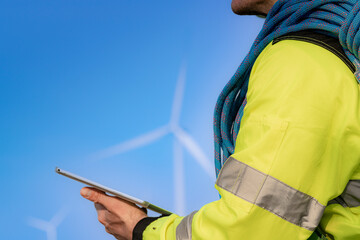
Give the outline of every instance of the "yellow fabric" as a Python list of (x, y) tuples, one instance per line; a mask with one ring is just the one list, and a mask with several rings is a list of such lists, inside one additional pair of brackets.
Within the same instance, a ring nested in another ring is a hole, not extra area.
[(178, 215), (174, 214), (173, 214), (168, 217), (163, 217), (153, 222), (148, 226), (147, 227), (143, 233), (143, 239), (168, 239), (175, 240), (176, 226), (179, 224), (183, 217), (179, 217)]
[[(311, 196), (324, 205), (329, 201), (342, 193), (349, 179), (360, 179), (360, 89), (351, 71), (337, 56), (319, 46), (304, 42), (292, 40), (284, 40), (274, 45), (269, 44), (256, 61), (251, 73), (247, 98), (248, 102), (245, 108), (235, 152), (232, 157), (279, 180), (296, 189)], [(214, 239), (219, 240), (232, 239), (257, 240), (261, 239), (280, 240), (305, 240), (311, 235), (310, 231), (293, 224), (270, 212), (246, 201), (216, 186), (222, 198), (204, 206), (194, 216), (192, 224), (192, 239)], [(330, 205), (326, 209), (320, 226), (334, 239), (347, 240), (360, 239), (360, 208), (344, 208), (339, 205)], [(158, 220), (149, 225), (144, 232), (144, 239), (176, 239), (176, 227), (183, 218), (173, 215)]]
[(345, 208), (338, 205), (333, 204), (328, 206), (325, 211), (320, 226), (325, 229), (328, 234), (330, 239), (349, 240), (356, 240), (360, 239), (360, 207), (352, 208)]

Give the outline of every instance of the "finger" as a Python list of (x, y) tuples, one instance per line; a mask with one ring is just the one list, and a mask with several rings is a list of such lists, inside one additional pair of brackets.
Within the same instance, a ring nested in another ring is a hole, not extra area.
[(97, 211), (100, 211), (107, 210), (102, 204), (98, 203), (94, 203), (94, 205)]
[(99, 203), (95, 203), (94, 205), (97, 211), (98, 217), (98, 221), (102, 224), (104, 225), (106, 232), (110, 234), (114, 234), (114, 232), (112, 228), (112, 225), (116, 224), (117, 226), (120, 222), (121, 224), (123, 223), (120, 218), (107, 210), (103, 205)]
[(112, 212), (117, 209), (121, 209), (125, 207), (125, 205), (132, 204), (122, 200), (116, 197), (109, 196), (105, 193), (97, 189), (89, 187), (83, 187), (80, 192), (83, 197), (95, 203), (99, 203), (105, 207), (108, 211)]
[(80, 192), (83, 197), (95, 203), (99, 203), (103, 205), (109, 212), (122, 211), (127, 211), (130, 209), (135, 208), (139, 209), (139, 207), (134, 204), (116, 197), (106, 195), (105, 193), (97, 189), (88, 187), (83, 187)]
[(108, 222), (107, 217), (108, 212), (105, 207), (101, 204), (100, 203), (96, 203), (94, 204), (97, 212), (98, 217), (98, 221), (106, 227), (108, 226)]
[(95, 203), (100, 203), (107, 207), (103, 204), (104, 198), (109, 197), (103, 192), (97, 189), (88, 187), (85, 187), (81, 189), (80, 194), (85, 198)]

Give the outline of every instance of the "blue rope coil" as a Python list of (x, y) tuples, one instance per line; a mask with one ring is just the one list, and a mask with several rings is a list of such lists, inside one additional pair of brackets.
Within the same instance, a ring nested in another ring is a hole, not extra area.
[(253, 65), (256, 59), (263, 50), (273, 39), (292, 32), (296, 32), (302, 30), (316, 30), (333, 37), (338, 38), (347, 56), (356, 68), (355, 77), (360, 84), (360, 65), (359, 61), (360, 47), (360, 1), (354, 0), (278, 0), (268, 14), (262, 29), (253, 44), (249, 52), (233, 76), (223, 89), (218, 98), (214, 114), (215, 167), (217, 177), (222, 166), (228, 157), (234, 153), (235, 144), (246, 102), (246, 95), (250, 73)]

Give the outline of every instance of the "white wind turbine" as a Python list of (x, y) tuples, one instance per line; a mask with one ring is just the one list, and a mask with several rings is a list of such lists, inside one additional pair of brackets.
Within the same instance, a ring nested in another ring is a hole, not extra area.
[(174, 161), (174, 188), (175, 210), (176, 213), (182, 215), (185, 213), (185, 191), (183, 163), (183, 147), (188, 151), (202, 168), (212, 179), (215, 177), (213, 167), (212, 165), (196, 141), (185, 131), (179, 126), (179, 122), (186, 76), (186, 68), (183, 66), (180, 70), (177, 83), (172, 107), (172, 111), (169, 123), (154, 130), (124, 142), (115, 145), (98, 152), (92, 156), (92, 160), (99, 160), (114, 156), (140, 147), (151, 143), (163, 137), (168, 134), (173, 134), (175, 138), (173, 147)]
[(57, 228), (65, 218), (68, 213), (68, 209), (66, 208), (61, 208), (50, 221), (46, 221), (41, 219), (30, 217), (28, 219), (28, 224), (33, 227), (46, 232), (47, 236), (47, 240), (56, 240), (57, 238)]

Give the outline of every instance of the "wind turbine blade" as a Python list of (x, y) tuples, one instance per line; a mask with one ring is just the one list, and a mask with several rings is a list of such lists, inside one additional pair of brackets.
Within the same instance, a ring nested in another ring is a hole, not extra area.
[(212, 165), (200, 147), (196, 142), (190, 135), (180, 128), (176, 128), (174, 131), (175, 136), (176, 136), (183, 145), (195, 159), (200, 165), (207, 174), (212, 178), (214, 178), (214, 170)]
[(90, 157), (94, 160), (99, 160), (111, 157), (131, 150), (148, 144), (155, 141), (160, 138), (167, 134), (169, 131), (168, 126), (165, 126), (144, 134), (132, 139), (113, 146), (103, 150), (96, 153), (92, 156)]
[(179, 121), (182, 104), (186, 77), (186, 69), (185, 64), (182, 64), (178, 77), (173, 101), (171, 117), (170, 121), (170, 125), (177, 125), (177, 124)]
[(179, 142), (178, 139), (174, 138), (174, 144), (173, 148), (174, 152), (173, 151), (174, 157), (174, 194), (175, 212), (179, 215), (181, 216), (185, 214), (185, 186), (184, 171), (183, 152), (182, 147)]
[(50, 223), (55, 226), (57, 227), (65, 218), (67, 215), (69, 211), (70, 210), (66, 207), (62, 207), (64, 208), (61, 208), (51, 220)]
[(52, 227), (53, 227), (50, 223), (43, 220), (37, 218), (29, 217), (27, 222), (28, 222), (29, 225), (33, 227), (41, 230), (46, 231)]

